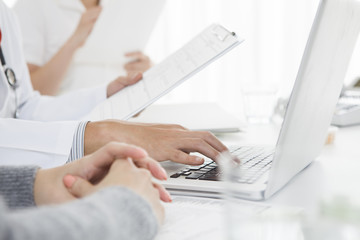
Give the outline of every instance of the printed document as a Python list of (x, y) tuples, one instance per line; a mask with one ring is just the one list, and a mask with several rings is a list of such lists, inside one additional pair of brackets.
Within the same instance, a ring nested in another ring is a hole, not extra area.
[(215, 60), (229, 51), (242, 42), (234, 33), (230, 32), (220, 25), (213, 24), (180, 49), (160, 63), (156, 65), (143, 74), (143, 79), (137, 83), (131, 86), (125, 88), (95, 108), (88, 118), (92, 120), (98, 120), (111, 118), (115, 119), (126, 120), (142, 110), (170, 91)]

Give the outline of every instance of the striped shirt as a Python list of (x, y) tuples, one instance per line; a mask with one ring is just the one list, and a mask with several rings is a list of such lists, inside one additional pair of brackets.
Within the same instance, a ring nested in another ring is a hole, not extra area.
[(65, 163), (69, 163), (81, 158), (84, 156), (84, 138), (85, 130), (86, 126), (89, 121), (83, 121), (82, 123), (81, 121), (77, 128), (73, 137), (73, 142), (69, 157), (67, 162)]

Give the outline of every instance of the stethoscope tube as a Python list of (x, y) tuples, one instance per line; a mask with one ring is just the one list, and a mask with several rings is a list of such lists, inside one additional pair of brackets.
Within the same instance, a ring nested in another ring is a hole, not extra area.
[(1, 64), (4, 68), (6, 64), (4, 56), (2, 50), (1, 45), (0, 48), (0, 58)]
[(5, 59), (1, 46), (2, 34), (0, 28), (0, 59), (2, 67), (8, 83), (13, 90), (15, 94), (15, 108), (14, 118), (18, 118), (19, 113), (18, 110), (18, 105), (16, 89), (18, 86), (16, 76), (14, 71), (10, 68), (6, 66), (6, 62)]
[(6, 67), (6, 63), (2, 50), (1, 45), (0, 48), (0, 59), (2, 67), (3, 67), (4, 73), (7, 79), (8, 84), (15, 90), (17, 87), (17, 81), (16, 76), (14, 72), (11, 68)]

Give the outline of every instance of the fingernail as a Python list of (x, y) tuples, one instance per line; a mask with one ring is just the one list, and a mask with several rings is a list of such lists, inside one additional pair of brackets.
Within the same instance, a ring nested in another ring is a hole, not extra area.
[(201, 164), (202, 164), (204, 160), (202, 160), (204, 159), (200, 157), (196, 157), (195, 160), (196, 163)]
[(68, 175), (64, 176), (63, 180), (64, 184), (67, 188), (71, 188), (76, 180), (77, 179), (73, 176), (71, 175)]
[(138, 73), (132, 73), (132, 74), (131, 78), (134, 79), (137, 77)]
[(135, 72), (132, 78), (134, 80), (140, 76), (138, 75), (142, 74), (140, 72), (136, 72), (136, 74)]
[(146, 150), (140, 147), (135, 146), (137, 149), (143, 153), (145, 157), (148, 157), (149, 155)]
[(166, 170), (162, 167), (160, 167), (161, 171), (162, 171), (163, 179), (163, 180), (167, 180), (167, 174)]
[(166, 191), (167, 197), (167, 202), (172, 202), (172, 199), (170, 193)]

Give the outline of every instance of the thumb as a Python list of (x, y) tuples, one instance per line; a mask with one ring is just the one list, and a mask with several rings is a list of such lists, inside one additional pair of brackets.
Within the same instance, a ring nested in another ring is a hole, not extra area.
[(71, 175), (67, 175), (63, 177), (63, 182), (65, 186), (71, 194), (78, 198), (80, 198), (88, 195), (92, 193), (93, 191), (94, 186), (90, 183), (82, 178)]
[(122, 83), (126, 86), (134, 84), (141, 80), (142, 78), (143, 77), (141, 72), (135, 72), (131, 74), (130, 74), (126, 77)]
[(134, 84), (142, 79), (142, 74), (140, 73), (136, 73), (129, 76), (123, 77), (119, 77), (113, 81), (108, 84), (107, 91), (107, 95), (108, 99), (110, 97), (124, 88), (129, 85), (130, 85)]

